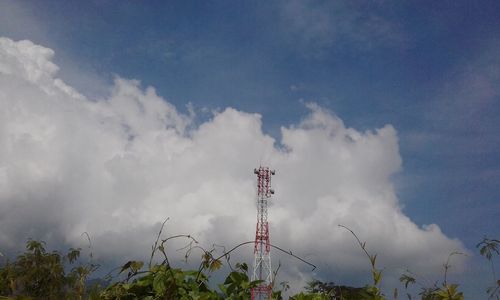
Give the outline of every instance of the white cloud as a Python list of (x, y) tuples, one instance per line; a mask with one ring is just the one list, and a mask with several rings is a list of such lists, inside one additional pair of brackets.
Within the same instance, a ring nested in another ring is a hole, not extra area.
[[(0, 40), (0, 54), (4, 59), (0, 63), (0, 72), (4, 74), (23, 79), (38, 86), (46, 93), (53, 96), (58, 91), (62, 91), (74, 98), (84, 98), (72, 88), (67, 85), (60, 79), (53, 77), (59, 69), (51, 60), (54, 54), (53, 50), (33, 44), (31, 41), (25, 40), (19, 42), (15, 42), (9, 39), (4, 38)], [(7, 59), (10, 57), (16, 57), (20, 59)]]
[[(349, 277), (366, 271), (364, 258), (349, 234), (336, 225), (343, 224), (355, 230), (373, 252), (378, 252), (381, 266), (409, 268), (422, 274), (435, 273), (452, 250), (465, 251), (461, 243), (444, 235), (436, 224), (420, 228), (402, 213), (390, 177), (401, 169), (397, 133), (392, 126), (361, 132), (345, 126), (341, 120), (330, 112), (314, 104), (308, 104), (309, 113), (299, 124), (282, 128), (282, 138), (279, 147), (273, 138), (263, 133), (261, 116), (228, 108), (214, 115), (212, 119), (195, 127), (193, 117), (179, 113), (174, 106), (156, 94), (153, 88), (141, 89), (139, 82), (117, 78), (108, 99), (88, 100), (56, 77), (57, 67), (51, 61), (53, 51), (26, 41), (17, 42), (0, 38), (0, 246), (17, 250), (28, 237), (70, 244), (80, 244), (82, 231), (89, 232), (95, 241), (95, 253), (104, 259), (146, 255), (160, 223), (167, 215), (171, 218), (166, 230), (169, 234), (190, 233), (206, 245), (214, 243), (230, 246), (242, 241), (252, 240), (255, 218), (253, 168), (261, 163), (270, 165), (277, 170), (274, 183), (277, 193), (270, 209), (272, 242), (305, 256), (317, 264), (321, 275), (344, 274)], [(294, 270), (308, 271), (292, 262), (284, 268), (284, 276), (292, 276)], [(251, 261), (251, 248), (239, 253), (239, 258)]]
[(308, 1), (292, 0), (282, 2), (279, 11), (279, 19), (283, 26), (285, 32), (289, 37), (296, 48), (300, 48), (307, 56), (318, 57), (323, 57), (325, 53), (330, 53), (332, 46), (348, 47), (355, 50), (365, 51), (380, 47), (388, 47), (407, 48), (411, 40), (406, 32), (402, 29), (400, 25), (381, 15), (379, 11), (387, 11), (383, 4), (372, 1)]

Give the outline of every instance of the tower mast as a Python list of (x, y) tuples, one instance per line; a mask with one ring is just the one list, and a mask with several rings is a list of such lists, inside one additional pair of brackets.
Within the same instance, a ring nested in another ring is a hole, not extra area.
[(259, 169), (254, 169), (254, 172), (257, 176), (257, 219), (255, 240), (254, 247), (254, 260), (252, 280), (261, 280), (262, 282), (256, 287), (251, 289), (251, 299), (253, 300), (270, 299), (272, 291), (272, 273), (270, 251), (271, 246), (270, 241), (268, 218), (268, 203), (275, 191), (271, 187), (271, 176), (275, 175), (275, 171), (271, 170), (267, 167), (259, 167)]

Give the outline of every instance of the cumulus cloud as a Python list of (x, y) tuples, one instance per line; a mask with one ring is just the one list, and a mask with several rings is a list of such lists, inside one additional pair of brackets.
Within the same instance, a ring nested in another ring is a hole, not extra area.
[[(51, 60), (54, 51), (27, 41), (16, 42), (0, 37), (0, 246), (8, 250), (19, 249), (28, 236), (69, 245), (80, 245), (82, 232), (89, 232), (94, 240), (95, 252), (103, 260), (146, 256), (161, 221), (168, 216), (167, 234), (191, 233), (204, 245), (215, 243), (230, 246), (242, 241), (252, 240), (255, 223), (255, 180), (252, 169), (260, 164), (270, 165), (278, 171), (273, 183), (277, 194), (270, 208), (272, 242), (304, 256), (319, 266), (319, 276), (353, 276), (366, 271), (366, 263), (350, 234), (336, 225), (343, 224), (353, 229), (379, 257), (382, 266), (409, 268), (422, 274), (429, 274), (439, 269), (451, 250), (465, 251), (460, 241), (446, 237), (435, 223), (421, 228), (401, 212), (391, 177), (402, 168), (396, 130), (390, 125), (363, 132), (348, 127), (333, 113), (314, 104), (306, 104), (309, 111), (298, 124), (281, 128), (281, 141), (263, 133), (261, 116), (229, 108), (214, 114), (210, 120), (196, 125), (195, 116), (183, 114), (150, 87), (143, 89), (138, 81), (116, 78), (109, 97), (102, 99), (87, 99), (55, 76), (58, 68)], [(290, 261), (284, 269), (284, 275), (301, 281), (308, 276), (308, 270)], [(240, 252), (239, 258), (251, 261), (252, 252), (249, 248)]]

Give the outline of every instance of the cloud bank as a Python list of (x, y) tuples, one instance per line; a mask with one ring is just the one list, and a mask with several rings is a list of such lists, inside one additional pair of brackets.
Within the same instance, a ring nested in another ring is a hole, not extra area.
[[(215, 243), (228, 246), (253, 239), (256, 212), (253, 168), (260, 164), (269, 165), (278, 170), (273, 183), (277, 194), (270, 208), (271, 238), (274, 243), (305, 257), (319, 266), (319, 276), (332, 276), (335, 280), (366, 273), (366, 261), (350, 234), (336, 225), (343, 224), (354, 230), (373, 252), (378, 252), (381, 266), (408, 268), (423, 275), (437, 272), (451, 251), (465, 251), (460, 241), (446, 237), (435, 224), (419, 227), (403, 214), (390, 177), (401, 169), (397, 134), (392, 126), (361, 132), (347, 126), (334, 114), (314, 104), (306, 104), (309, 111), (298, 124), (282, 127), (280, 142), (263, 132), (261, 116), (229, 108), (214, 114), (210, 120), (196, 126), (196, 116), (183, 114), (150, 87), (143, 89), (138, 81), (116, 78), (109, 97), (102, 99), (88, 99), (56, 77), (58, 67), (51, 61), (54, 51), (29, 42), (0, 38), (0, 244), (3, 250), (18, 250), (29, 237), (67, 245), (82, 245), (82, 232), (89, 232), (94, 240), (94, 253), (104, 260), (146, 256), (162, 219), (170, 217), (166, 234), (191, 233), (204, 245)], [(283, 273), (298, 280), (309, 269), (289, 260)], [(238, 253), (238, 258), (251, 262), (252, 250), (248, 248)]]

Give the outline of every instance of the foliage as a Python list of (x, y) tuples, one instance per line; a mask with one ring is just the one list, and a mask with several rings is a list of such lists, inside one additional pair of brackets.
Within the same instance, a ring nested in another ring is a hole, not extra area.
[(306, 294), (303, 293), (303, 296), (322, 296), (318, 299), (374, 299), (373, 296), (368, 288), (359, 288), (341, 285), (337, 285), (332, 282), (322, 282), (318, 280), (314, 280), (309, 282), (305, 289), (308, 293)]
[[(92, 263), (92, 253), (88, 264), (79, 263), (81, 249), (70, 248), (65, 254), (56, 251), (48, 252), (43, 241), (27, 240), (26, 251), (18, 256), (14, 262), (6, 261), (0, 268), (0, 300), (29, 299), (88, 299), (92, 300), (145, 299), (178, 299), (185, 300), (190, 299), (211, 300), (226, 299), (239, 300), (250, 299), (250, 289), (259, 285), (260, 281), (251, 281), (248, 276), (248, 266), (244, 263), (238, 263), (233, 266), (229, 263), (229, 253), (248, 242), (244, 242), (218, 257), (213, 257), (214, 249), (207, 250), (197, 245), (197, 241), (189, 235), (179, 235), (160, 240), (161, 230), (153, 246), (150, 260), (147, 264), (142, 261), (129, 261), (119, 268), (116, 275), (121, 278), (103, 287), (88, 285), (88, 277), (99, 267)], [(310, 281), (303, 291), (290, 297), (293, 300), (315, 300), (342, 299), (371, 300), (386, 299), (380, 288), (383, 271), (376, 266), (377, 255), (368, 252), (365, 242), (361, 242), (357, 235), (347, 227), (340, 225), (352, 234), (369, 260), (371, 268), (372, 283), (360, 288), (352, 287), (316, 280)], [(443, 280), (432, 285), (424, 285), (417, 276), (408, 271), (401, 275), (400, 280), (406, 290), (406, 297), (411, 300), (412, 296), (408, 291), (408, 287), (415, 284), (420, 284), (419, 298), (423, 300), (461, 300), (465, 298), (458, 284), (448, 282), (447, 275), (452, 257), (462, 253), (452, 252), (444, 265)], [(201, 260), (197, 270), (186, 270), (172, 267), (167, 256), (167, 241), (175, 238), (184, 238), (190, 241), (186, 248), (186, 259), (195, 250), (201, 251)], [(481, 255), (491, 263), (495, 285), (487, 290), (489, 299), (499, 299), (500, 282), (496, 277), (493, 261), (495, 255), (499, 255), (498, 240), (485, 238), (477, 246)], [(227, 265), (231, 270), (223, 282), (215, 286), (209, 283), (211, 274), (223, 266), (222, 259), (226, 259)], [(283, 299), (282, 292), (290, 287), (287, 282), (282, 282), (283, 290), (273, 290), (272, 299)], [(153, 260), (159, 253), (162, 257), (161, 262), (154, 264)], [(398, 299), (398, 290), (394, 289), (393, 299)], [(279, 268), (274, 273), (273, 285)]]
[(138, 267), (142, 267), (142, 262), (132, 262), (124, 265), (122, 270), (129, 269), (132, 273), (139, 274), (145, 274), (129, 283), (128, 280), (117, 282), (106, 288), (100, 295), (101, 299), (199, 299), (204, 299), (208, 300), (215, 299), (248, 299), (250, 294), (250, 289), (255, 286), (260, 282), (256, 281), (251, 282), (246, 273), (247, 268), (246, 264), (239, 265), (238, 270), (232, 271), (226, 278), (223, 284), (219, 284), (220, 292), (214, 291), (208, 287), (208, 276), (195, 270), (186, 271), (179, 269), (172, 268), (165, 264), (155, 265), (149, 270), (143, 273), (139, 273)]
[[(436, 283), (430, 287), (422, 286), (419, 294), (422, 300), (464, 300), (464, 294), (458, 290), (459, 284), (452, 284), (448, 283), (447, 277), (447, 273), (450, 267), (451, 267), (450, 262), (451, 257), (455, 255), (463, 255), (462, 253), (456, 252), (452, 252), (448, 257), (447, 262), (442, 266), (444, 267), (443, 280), (440, 286)], [(400, 277), (400, 281), (405, 284), (406, 290), (410, 284), (414, 284), (418, 282), (416, 278), (408, 272)], [(411, 299), (411, 297), (408, 293), (408, 298)]]
[(489, 239), (485, 236), (482, 241), (475, 246), (479, 248), (480, 254), (488, 260), (490, 264), (493, 278), (493, 285), (487, 288), (487, 294), (489, 295), (488, 299), (500, 299), (500, 279), (497, 278), (494, 264), (493, 257), (495, 254), (498, 255), (500, 254), (499, 249), (500, 240), (496, 239)]
[(208, 288), (206, 284), (206, 277), (200, 276), (200, 282), (195, 281), (196, 275), (196, 271), (184, 271), (180, 269), (173, 269), (165, 265), (155, 265), (152, 269), (143, 276), (130, 282), (116, 282), (105, 289), (100, 295), (101, 299), (174, 299), (218, 299)]
[(347, 230), (354, 236), (360, 247), (368, 258), (370, 262), (372, 279), (374, 284), (365, 286), (365, 291), (363, 291), (363, 297), (366, 297), (360, 299), (373, 299), (375, 300), (384, 299), (384, 296), (380, 289), (380, 285), (382, 277), (382, 270), (377, 268), (376, 269), (376, 264), (377, 254), (372, 254), (367, 251), (366, 246), (366, 242), (361, 242), (357, 235), (353, 231), (347, 227), (343, 225), (337, 225)]
[(95, 270), (97, 266), (91, 264), (74, 266), (67, 274), (64, 268), (68, 265), (72, 266), (79, 258), (81, 249), (77, 249), (71, 248), (65, 255), (56, 251), (50, 252), (46, 251), (44, 242), (32, 240), (28, 240), (26, 244), (26, 252), (18, 256), (14, 263), (7, 262), (0, 270), (0, 295), (9, 296), (22, 296), (27, 299), (32, 298), (55, 299), (68, 298), (81, 299), (84, 294), (86, 280), (91, 273)]

